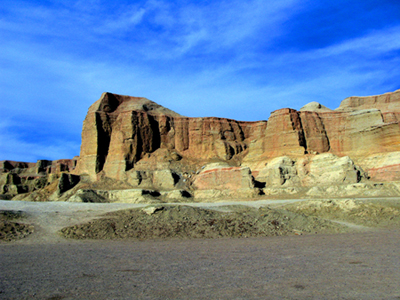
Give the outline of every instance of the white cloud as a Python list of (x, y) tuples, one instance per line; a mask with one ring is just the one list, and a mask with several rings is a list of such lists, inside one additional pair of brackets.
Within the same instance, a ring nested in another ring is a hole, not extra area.
[(301, 53), (299, 57), (304, 58), (305, 55), (309, 59), (321, 59), (329, 57), (345, 55), (352, 55), (354, 61), (354, 54), (370, 58), (372, 56), (376, 56), (400, 49), (400, 25), (395, 27), (388, 28), (373, 31), (366, 35), (350, 39), (340, 43), (331, 45), (327, 47), (311, 51), (306, 52), (302, 55)]
[(124, 12), (119, 15), (113, 15), (109, 17), (104, 20), (100, 21), (97, 27), (94, 27), (94, 32), (99, 33), (104, 35), (107, 34), (111, 34), (120, 33), (126, 31), (131, 30), (138, 24), (142, 21), (145, 15), (146, 11), (144, 8), (133, 7), (127, 10), (129, 11)]
[(289, 0), (285, 1), (244, 1), (211, 2), (204, 6), (197, 5), (175, 6), (166, 1), (148, 1), (144, 6), (146, 13), (146, 21), (160, 27), (157, 31), (147, 31), (146, 41), (141, 41), (142, 53), (147, 59), (176, 59), (188, 53), (194, 53), (198, 51), (202, 53), (217, 53), (223, 51), (231, 51), (233, 47), (237, 53), (242, 49), (248, 51), (258, 43), (265, 43), (279, 33), (279, 25), (288, 19), (291, 14), (295, 12), (295, 7), (299, 1)]

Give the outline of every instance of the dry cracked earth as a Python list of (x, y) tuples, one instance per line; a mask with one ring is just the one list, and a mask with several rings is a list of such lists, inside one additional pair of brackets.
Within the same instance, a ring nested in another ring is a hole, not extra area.
[(264, 200), (249, 202), (195, 203), (182, 205), (166, 204), (162, 205), (87, 203), (0, 201), (0, 299), (400, 299), (400, 198), (371, 198), (367, 199), (282, 200)]

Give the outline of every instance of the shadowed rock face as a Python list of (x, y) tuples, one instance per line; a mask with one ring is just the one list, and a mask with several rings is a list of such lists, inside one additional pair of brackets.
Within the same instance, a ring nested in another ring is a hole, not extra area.
[(228, 162), (232, 165), (246, 165), (252, 167), (253, 172), (261, 169), (258, 165), (280, 156), (300, 157), (306, 154), (315, 154), (328, 152), (340, 156), (349, 156), (354, 159), (368, 155), (387, 152), (400, 151), (400, 129), (398, 119), (400, 115), (400, 91), (379, 96), (346, 98), (336, 111), (332, 111), (317, 103), (306, 105), (299, 111), (285, 108), (272, 112), (268, 121), (246, 122), (220, 118), (190, 118), (182, 116), (145, 98), (124, 96), (106, 93), (90, 107), (83, 126), (81, 153), (75, 174), (88, 173), (93, 180), (99, 173), (115, 179), (125, 179), (125, 173), (133, 168), (137, 162), (150, 155), (156, 155), (156, 150), (161, 149), (176, 153), (181, 157), (203, 163), (218, 161)]

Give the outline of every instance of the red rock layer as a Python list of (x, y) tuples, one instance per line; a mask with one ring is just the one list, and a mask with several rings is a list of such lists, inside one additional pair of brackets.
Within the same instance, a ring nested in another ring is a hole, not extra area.
[(298, 112), (292, 109), (286, 109), (288, 108), (275, 111), (271, 113), (264, 136), (260, 136), (264, 139), (264, 153), (267, 153), (269, 157), (275, 157), (285, 155), (303, 155), (306, 150), (306, 142), (301, 120)]
[(368, 170), (368, 176), (369, 176), (371, 180), (376, 181), (386, 181), (384, 182), (398, 181), (400, 177), (400, 164), (394, 164), (396, 165), (391, 165), (378, 168), (373, 168)]
[[(83, 125), (80, 162), (75, 173), (88, 173), (93, 177), (103, 169), (107, 176), (115, 178), (121, 178), (124, 172), (132, 168), (136, 162), (146, 154), (151, 153), (160, 148), (176, 151), (181, 155), (194, 159), (205, 160), (216, 158), (223, 160), (229, 160), (246, 150), (247, 146), (245, 140), (251, 136), (253, 123), (249, 122), (239, 122), (234, 120), (215, 118), (191, 118), (183, 117), (160, 106), (149, 100), (142, 98), (126, 97), (118, 96), (119, 102), (115, 103), (109, 100), (113, 98), (107, 94), (103, 94), (102, 98), (91, 106)], [(135, 109), (142, 107), (154, 107), (150, 110), (127, 110), (123, 108)], [(138, 105), (138, 101), (143, 103)]]
[[(119, 179), (147, 154), (152, 153), (161, 148), (176, 152), (185, 157), (205, 162), (210, 161), (229, 161), (233, 159), (240, 162), (243, 158), (248, 162), (260, 162), (284, 155), (293, 156), (301, 156), (307, 153), (319, 153), (330, 152), (339, 156), (349, 155), (353, 157), (382, 152), (400, 151), (400, 128), (399, 124), (400, 110), (382, 113), (377, 107), (388, 109), (397, 106), (399, 91), (391, 94), (364, 99), (344, 100), (341, 111), (298, 111), (286, 108), (274, 111), (268, 121), (244, 122), (220, 118), (188, 118), (180, 115), (144, 98), (123, 96), (106, 93), (90, 107), (83, 125), (80, 161), (75, 172), (77, 174), (88, 173), (94, 180), (99, 172), (103, 171), (107, 176)], [(365, 108), (372, 104), (373, 109), (353, 110), (359, 107)]]
[(221, 167), (203, 171), (198, 176), (197, 174), (194, 184), (196, 189), (203, 190), (213, 189), (222, 190), (252, 189), (254, 186), (253, 182), (249, 168), (235, 167)]

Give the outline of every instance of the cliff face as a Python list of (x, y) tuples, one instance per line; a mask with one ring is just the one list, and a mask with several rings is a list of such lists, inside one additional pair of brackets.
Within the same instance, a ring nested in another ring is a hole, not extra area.
[[(349, 156), (355, 159), (379, 153), (400, 151), (400, 128), (399, 124), (400, 114), (400, 91), (379, 96), (346, 98), (335, 112), (314, 102), (298, 111), (291, 109), (282, 109), (272, 112), (268, 121), (244, 122), (220, 118), (190, 118), (182, 116), (147, 99), (104, 93), (101, 98), (91, 106), (83, 125), (81, 153), (75, 174), (88, 173), (93, 180), (97, 178), (98, 174), (117, 179), (124, 179), (126, 172), (134, 168), (138, 162), (151, 156), (156, 156), (149, 167), (157, 170), (155, 163), (170, 163), (172, 153), (185, 160), (202, 164), (214, 161), (222, 161), (238, 166), (243, 165), (252, 167), (252, 171), (257, 172), (265, 162), (280, 156), (300, 157), (307, 154), (330, 153), (340, 156)], [(157, 149), (164, 149), (163, 156), (157, 157)]]
[[(123, 173), (133, 168), (136, 163), (146, 155), (154, 152), (158, 149), (166, 149), (171, 152), (177, 152), (181, 156), (187, 157), (193, 160), (205, 161), (210, 159), (229, 160), (245, 151), (247, 147), (246, 139), (250, 136), (252, 123), (216, 118), (187, 118), (164, 108), (147, 99), (121, 96), (105, 93), (100, 99), (91, 106), (84, 122), (82, 134), (81, 156), (77, 168), (76, 173), (87, 173), (93, 178), (102, 171), (109, 177), (118, 179), (122, 178)], [(119, 99), (109, 110), (109, 99)]]
[(395, 91), (379, 95), (362, 97), (358, 97), (354, 96), (344, 99), (339, 107), (335, 111), (350, 111), (368, 109), (377, 109), (384, 113), (394, 113), (392, 112), (399, 113), (400, 111), (400, 90)]
[(331, 110), (315, 102), (307, 104), (299, 111), (287, 108), (272, 112), (268, 121), (246, 122), (220, 118), (191, 118), (180, 115), (145, 98), (133, 97), (105, 93), (90, 107), (83, 124), (81, 152), (79, 157), (71, 160), (39, 161), (35, 164), (9, 161), (0, 161), (0, 199), (8, 199), (38, 201), (53, 200), (95, 202), (111, 202), (186, 201), (187, 197), (208, 201), (214, 198), (254, 198), (260, 195), (310, 197), (386, 196), (399, 194), (400, 164), (400, 91), (379, 96), (363, 97), (352, 97), (345, 99), (337, 110)]
[[(76, 166), (77, 158), (71, 159), (62, 159), (53, 161), (45, 160), (39, 160), (35, 163), (30, 163), (10, 161), (0, 161), (0, 199), (5, 199), (7, 200), (19, 194), (28, 194), (45, 188), (54, 182), (55, 188), (57, 184), (57, 180), (62, 177), (62, 173), (72, 172)], [(61, 181), (60, 187), (69, 185), (69, 178), (76, 184), (79, 181), (78, 176), (74, 176), (70, 174), (64, 174), (70, 177)]]

